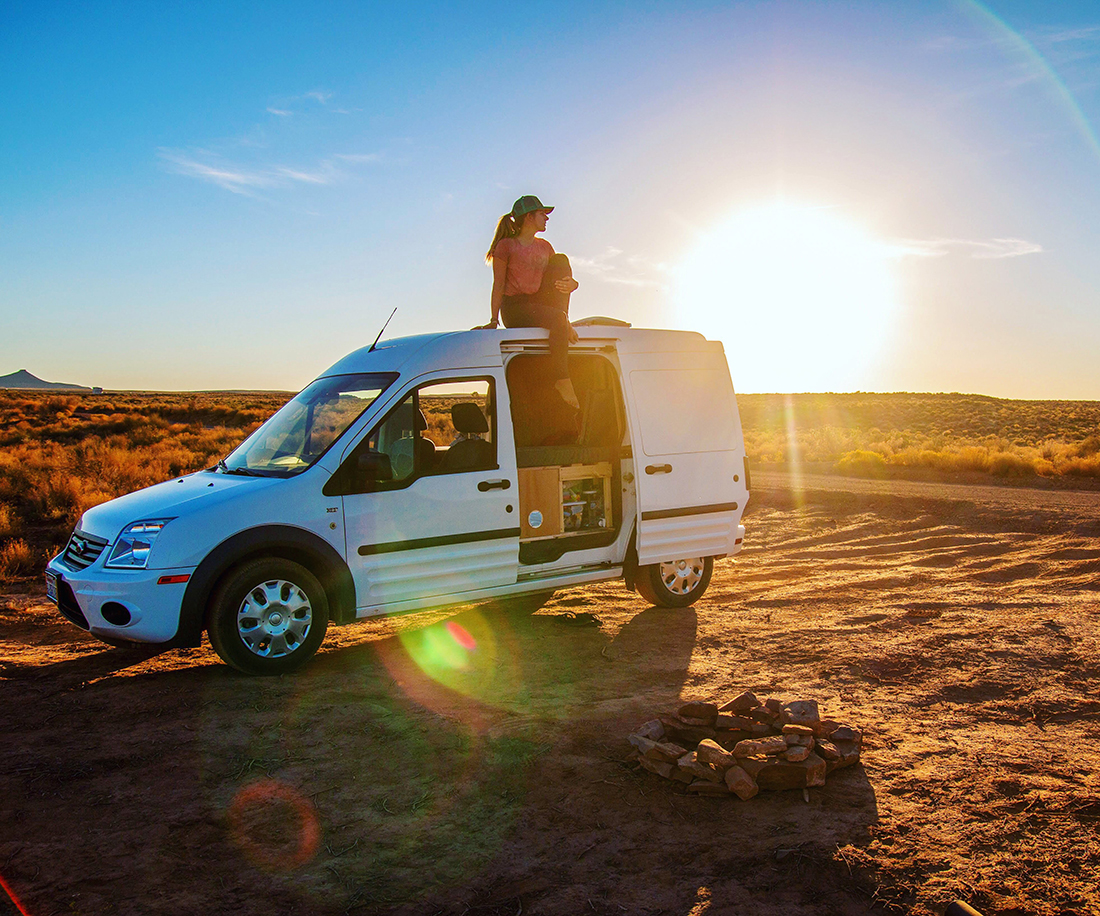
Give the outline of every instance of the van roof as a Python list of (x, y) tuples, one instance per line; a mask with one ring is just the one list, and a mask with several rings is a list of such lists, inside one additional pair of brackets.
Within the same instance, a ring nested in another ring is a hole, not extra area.
[[(510, 345), (537, 344), (548, 339), (549, 331), (539, 328), (498, 328), (426, 334), (380, 341), (372, 351), (369, 346), (353, 351), (323, 372), (321, 377), (380, 371), (417, 374), (439, 368), (461, 369), (501, 366), (503, 349)], [(582, 325), (575, 328), (580, 339), (574, 350), (612, 345), (620, 352), (709, 351), (722, 343), (709, 341), (698, 332), (636, 328), (605, 325)]]

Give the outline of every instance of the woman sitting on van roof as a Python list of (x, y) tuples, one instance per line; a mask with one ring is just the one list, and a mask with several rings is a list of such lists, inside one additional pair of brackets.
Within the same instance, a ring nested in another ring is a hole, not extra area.
[(579, 285), (572, 275), (568, 257), (556, 252), (545, 239), (536, 238), (536, 234), (545, 231), (548, 217), (554, 208), (544, 206), (536, 196), (526, 195), (516, 200), (510, 213), (501, 217), (485, 260), (493, 266), (493, 283), (491, 299), (491, 323), (482, 327), (495, 328), (502, 319), (506, 327), (541, 327), (549, 330), (550, 356), (555, 388), (565, 402), (575, 409), (579, 409), (579, 403), (568, 373), (568, 344), (579, 339), (568, 320), (569, 296)]

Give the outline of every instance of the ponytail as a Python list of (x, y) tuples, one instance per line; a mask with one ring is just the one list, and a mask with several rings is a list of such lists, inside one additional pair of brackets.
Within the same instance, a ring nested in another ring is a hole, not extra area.
[(512, 213), (507, 213), (501, 217), (497, 225), (493, 240), (485, 257), (486, 263), (491, 263), (493, 258), (493, 252), (498, 242), (505, 238), (511, 238), (518, 235), (526, 214), (518, 220), (514, 217)]

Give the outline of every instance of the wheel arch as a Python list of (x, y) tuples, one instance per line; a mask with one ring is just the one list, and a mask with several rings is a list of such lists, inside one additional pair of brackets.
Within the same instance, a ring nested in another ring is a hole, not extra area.
[(205, 627), (205, 614), (210, 597), (219, 582), (229, 571), (245, 561), (259, 557), (277, 557), (299, 563), (311, 571), (324, 587), (330, 607), (330, 619), (337, 625), (354, 621), (356, 605), (354, 581), (345, 561), (331, 544), (312, 532), (292, 526), (278, 525), (265, 525), (239, 532), (223, 541), (210, 551), (191, 576), (182, 601), (179, 626), (169, 645), (180, 647), (198, 647)]

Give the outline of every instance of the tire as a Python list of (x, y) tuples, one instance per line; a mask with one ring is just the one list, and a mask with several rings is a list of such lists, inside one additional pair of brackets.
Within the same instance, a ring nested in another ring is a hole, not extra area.
[(639, 594), (652, 605), (669, 608), (690, 606), (701, 597), (709, 585), (713, 570), (713, 557), (680, 560), (644, 566), (638, 570), (635, 586)]
[(247, 674), (264, 676), (288, 673), (300, 667), (314, 655), (324, 638), (329, 618), (328, 598), (318, 579), (303, 565), (280, 558), (262, 558), (246, 562), (226, 575), (215, 591), (209, 606), (207, 625), (209, 639), (218, 656), (228, 665)]

